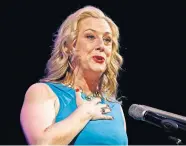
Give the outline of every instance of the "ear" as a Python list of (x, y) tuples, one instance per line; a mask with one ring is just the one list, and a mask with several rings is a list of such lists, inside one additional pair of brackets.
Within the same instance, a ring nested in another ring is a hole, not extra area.
[(66, 53), (70, 53), (74, 51), (76, 46), (76, 40), (72, 40), (74, 41), (66, 41), (64, 45), (65, 47), (65, 51)]
[(74, 46), (74, 41), (65, 41), (64, 44), (65, 48), (64, 51), (68, 54), (72, 53), (74, 51), (75, 47), (74, 48), (75, 44)]
[(77, 40), (75, 38), (74, 41), (72, 43), (73, 48), (75, 49), (76, 48), (76, 44)]

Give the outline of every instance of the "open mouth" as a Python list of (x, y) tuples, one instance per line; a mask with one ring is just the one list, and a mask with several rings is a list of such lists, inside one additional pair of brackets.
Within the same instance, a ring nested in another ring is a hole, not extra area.
[(103, 63), (105, 61), (104, 57), (100, 56), (93, 56), (93, 60), (98, 63)]

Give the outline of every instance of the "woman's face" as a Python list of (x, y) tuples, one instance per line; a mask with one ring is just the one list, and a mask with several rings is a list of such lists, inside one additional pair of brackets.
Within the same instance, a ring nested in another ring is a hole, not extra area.
[(112, 50), (112, 32), (109, 24), (103, 19), (90, 18), (92, 17), (81, 20), (78, 26), (79, 31), (75, 46), (75, 50), (79, 50), (76, 52), (79, 59), (79, 67), (84, 71), (88, 71), (96, 73), (102, 73), (106, 70), (107, 64), (107, 62), (109, 62)]

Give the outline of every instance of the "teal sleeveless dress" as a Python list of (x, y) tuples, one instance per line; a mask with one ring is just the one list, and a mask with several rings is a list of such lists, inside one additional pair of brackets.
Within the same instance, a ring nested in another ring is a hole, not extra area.
[[(72, 141), (69, 145), (128, 145), (128, 139), (127, 134), (124, 129), (124, 120), (121, 113), (120, 104), (118, 103), (109, 102), (103, 99), (102, 103), (108, 104), (112, 110), (111, 112), (106, 114), (113, 116), (115, 120), (95, 120), (97, 121), (90, 120), (87, 124), (82, 130)], [(58, 83), (46, 82), (46, 83), (53, 91), (57, 96), (59, 98), (60, 106), (59, 111), (56, 117), (56, 122), (58, 122), (65, 119), (66, 118), (73, 112), (77, 109), (76, 101), (75, 97), (75, 90), (62, 84)], [(85, 94), (81, 94), (82, 98), (85, 99)]]

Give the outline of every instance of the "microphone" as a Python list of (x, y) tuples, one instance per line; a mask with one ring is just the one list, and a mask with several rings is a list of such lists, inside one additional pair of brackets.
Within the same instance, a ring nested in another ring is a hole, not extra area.
[(129, 107), (129, 108), (128, 112), (130, 116), (136, 120), (139, 120), (144, 121), (148, 123), (152, 124), (158, 127), (163, 128), (166, 132), (170, 132), (176, 135), (177, 136), (181, 136), (186, 135), (186, 117), (175, 114), (165, 111), (161, 110), (151, 107), (143, 105), (133, 104)]

